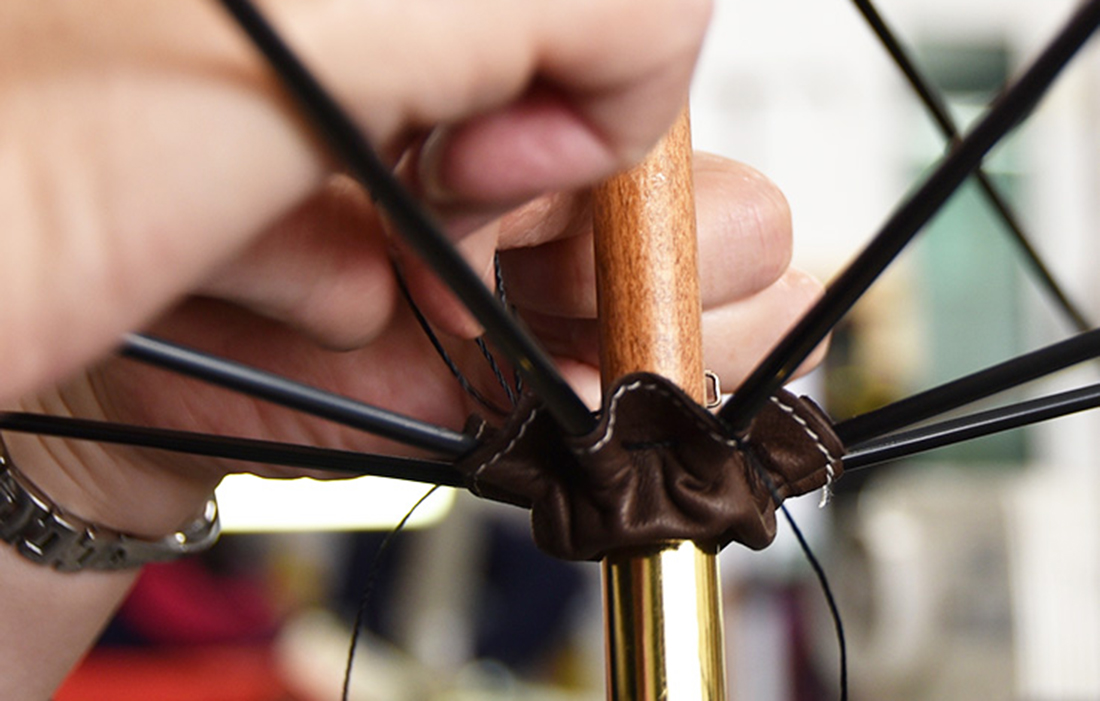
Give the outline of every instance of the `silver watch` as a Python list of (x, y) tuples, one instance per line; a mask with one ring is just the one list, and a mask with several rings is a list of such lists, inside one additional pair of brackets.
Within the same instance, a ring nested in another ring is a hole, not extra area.
[(61, 510), (16, 469), (0, 441), (0, 539), (12, 545), (20, 554), (34, 562), (66, 572), (73, 572), (86, 569), (115, 570), (134, 568), (150, 562), (165, 561), (206, 550), (216, 542), (221, 531), (216, 502), (212, 495), (207, 502), (202, 515), (183, 530), (155, 541), (124, 534), (86, 522)]

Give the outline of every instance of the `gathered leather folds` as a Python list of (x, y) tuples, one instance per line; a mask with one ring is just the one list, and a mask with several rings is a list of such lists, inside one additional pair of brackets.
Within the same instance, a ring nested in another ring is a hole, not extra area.
[(843, 449), (828, 417), (812, 401), (781, 391), (761, 410), (743, 436), (730, 436), (720, 422), (673, 384), (653, 374), (635, 374), (623, 378), (607, 393), (597, 429), (585, 437), (566, 437), (538, 401), (528, 396), (500, 429), (478, 426), (482, 445), (458, 464), (470, 491), (479, 496), (530, 508), (535, 543), (547, 553), (568, 560), (595, 560), (612, 551), (656, 546), (670, 541), (689, 540), (721, 548), (734, 540), (754, 549), (764, 548), (776, 537), (776, 501), (821, 488), (841, 475)]

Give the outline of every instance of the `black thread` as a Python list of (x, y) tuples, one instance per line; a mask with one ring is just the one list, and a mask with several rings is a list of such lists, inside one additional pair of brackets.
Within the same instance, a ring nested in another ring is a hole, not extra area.
[(463, 390), (472, 398), (482, 406), (489, 411), (502, 416), (506, 415), (510, 412), (484, 396), (467, 378), (444, 347), (428, 321), (413, 299), (402, 272), (394, 261), (392, 266), (399, 289), (419, 325), (440, 358), (444, 362)]
[[(477, 344), (498, 382), (503, 389), (513, 407), (519, 404), (519, 396), (522, 389), (521, 376), (514, 368), (512, 384), (506, 380), (503, 372), (496, 358), (483, 337), (477, 338)], [(511, 316), (516, 317), (515, 308), (510, 304), (505, 285), (499, 252), (495, 252), (493, 258), (495, 287), (497, 297), (503, 308), (507, 310)]]
[(354, 620), (352, 634), (346, 664), (341, 696), (341, 701), (348, 701), (355, 655), (364, 621), (365, 614), (370, 597), (380, 572), (382, 559), (390, 548), (395, 538), (405, 527), (417, 509), (433, 494), (438, 490), (439, 486), (434, 486), (421, 496), (379, 546), (369, 567), (367, 579), (362, 592)]
[(840, 701), (848, 701), (848, 671), (846, 638), (839, 609), (826, 572), (810, 546), (807, 540), (782, 500), (773, 481), (764, 468), (750, 443), (743, 442), (744, 453), (753, 470), (767, 489), (777, 507), (783, 514), (818, 581), (832, 618), (838, 642), (839, 662), (839, 679)]
[[(513, 317), (518, 317), (515, 306), (511, 304), (505, 283), (499, 252), (494, 255), (494, 274), (495, 278), (497, 295), (501, 305), (511, 313)], [(514, 389), (516, 399), (513, 400), (513, 404), (518, 404), (518, 398), (522, 393), (524, 388), (522, 375), (517, 368), (513, 368), (512, 386)]]
[(510, 403), (514, 408), (518, 403), (518, 396), (507, 380), (494, 355), (483, 337), (477, 337), (476, 343), (483, 356), (487, 362), (492, 373), (507, 396)]

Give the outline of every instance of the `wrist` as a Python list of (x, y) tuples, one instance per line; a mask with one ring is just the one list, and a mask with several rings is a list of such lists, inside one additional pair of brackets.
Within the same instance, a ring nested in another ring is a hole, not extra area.
[(108, 448), (91, 442), (66, 440), (19, 433), (0, 433), (0, 445), (6, 444), (7, 455), (26, 483), (65, 513), (113, 531), (147, 539), (156, 539), (179, 530), (202, 514), (218, 480), (216, 475), (183, 476), (131, 457), (132, 450)]
[(149, 562), (166, 561), (207, 549), (215, 543), (220, 533), (216, 502), (211, 494), (205, 499), (202, 512), (185, 525), (160, 538), (145, 538), (81, 518), (59, 506), (17, 468), (0, 439), (0, 539), (8, 544), (27, 560), (62, 571), (131, 569)]

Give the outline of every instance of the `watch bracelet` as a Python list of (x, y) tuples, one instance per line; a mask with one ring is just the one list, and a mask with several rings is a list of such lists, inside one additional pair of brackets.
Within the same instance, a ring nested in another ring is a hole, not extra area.
[(87, 522), (60, 509), (26, 477), (19, 472), (0, 438), (0, 539), (14, 547), (22, 556), (38, 564), (64, 572), (74, 572), (82, 570), (119, 570), (135, 568), (147, 563), (171, 560), (208, 549), (218, 540), (221, 528), (216, 501), (213, 495), (207, 501), (202, 515), (183, 529), (158, 540), (140, 538)]

